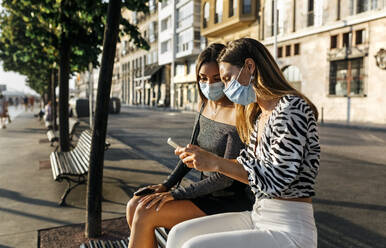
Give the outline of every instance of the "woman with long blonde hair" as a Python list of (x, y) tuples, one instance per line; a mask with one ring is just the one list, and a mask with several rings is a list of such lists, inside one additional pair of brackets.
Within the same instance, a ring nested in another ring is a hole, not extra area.
[(248, 38), (243, 38), (230, 43), (218, 57), (221, 79), (225, 85), (224, 92), (229, 99), (237, 104), (237, 129), (242, 140), (248, 144), (236, 160), (222, 158), (193, 145), (176, 149), (176, 152), (187, 166), (202, 171), (218, 172), (249, 185), (254, 193), (256, 200), (252, 211), (214, 215), (181, 223), (173, 228), (169, 235), (167, 248), (189, 248), (202, 247), (209, 248), (226, 247), (293, 248), (297, 247), (312, 248), (317, 247), (317, 235), (311, 198), (315, 194), (314, 187), (319, 165), (320, 148), (317, 127), (317, 110), (310, 100), (292, 87), (287, 81), (267, 49), (258, 41)]
[[(253, 202), (249, 199), (246, 185), (219, 173), (213, 172), (201, 173), (200, 180), (184, 186), (176, 187), (179, 183), (191, 169), (180, 161), (168, 178), (161, 184), (147, 186), (139, 190), (127, 205), (127, 221), (131, 231), (130, 236), (129, 248), (139, 248), (155, 247), (155, 241), (154, 228), (159, 227), (164, 227), (168, 229), (183, 221), (204, 216), (227, 212), (237, 212), (252, 209)], [(235, 111), (234, 104), (228, 100), (223, 91), (224, 86), (221, 81), (217, 59), (225, 45), (214, 43), (202, 51), (197, 60), (196, 66), (197, 86), (200, 95), (199, 112), (197, 116), (191, 142), (206, 150), (214, 153), (218, 156), (226, 158), (236, 158), (244, 146), (239, 137), (235, 125)]]

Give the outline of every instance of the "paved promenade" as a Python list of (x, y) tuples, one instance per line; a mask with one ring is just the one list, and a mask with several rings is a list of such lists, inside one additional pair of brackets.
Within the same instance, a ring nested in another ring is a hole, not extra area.
[[(53, 148), (47, 143), (38, 143), (42, 139), (46, 139), (45, 128), (33, 116), (32, 112), (21, 111), (13, 121), (6, 129), (0, 129), (0, 247), (37, 247), (37, 230), (62, 225), (85, 222), (85, 213), (86, 185), (81, 185), (71, 192), (67, 199), (68, 207), (58, 207), (57, 202), (67, 186), (65, 182), (60, 183), (53, 181), (51, 169), (46, 165)], [(112, 147), (105, 153), (105, 161), (103, 195), (106, 200), (103, 203), (103, 219), (107, 219), (124, 216), (126, 203), (131, 195), (140, 185), (161, 182), (168, 173), (168, 169), (154, 161), (145, 159), (136, 154), (130, 147), (114, 139), (109, 139)]]
[[(322, 148), (321, 165), (316, 188), (317, 194), (313, 200), (319, 239), (319, 248), (383, 248), (386, 242), (385, 219), (386, 215), (385, 190), (386, 164), (385, 149), (386, 133), (382, 131), (334, 128), (329, 126), (323, 126), (320, 130)], [(0, 248), (13, 247), (37, 247), (37, 230), (69, 224), (85, 222), (85, 213), (86, 185), (81, 185), (69, 194), (67, 199), (68, 207), (58, 207), (57, 203), (67, 186), (65, 182), (60, 183), (53, 181), (48, 158), (53, 149), (48, 143), (44, 126), (33, 116), (33, 112), (26, 112), (21, 108), (9, 110), (13, 119), (6, 129), (0, 129)], [(167, 175), (175, 163), (171, 148), (165, 144), (166, 138), (170, 136), (183, 145), (188, 142), (194, 115), (185, 113), (155, 111), (131, 108), (125, 108), (120, 115), (110, 115), (109, 120), (109, 129), (111, 148), (105, 153), (104, 185), (103, 220), (124, 216), (126, 203), (134, 191), (141, 185), (161, 182)], [(82, 122), (80, 130), (88, 127)]]

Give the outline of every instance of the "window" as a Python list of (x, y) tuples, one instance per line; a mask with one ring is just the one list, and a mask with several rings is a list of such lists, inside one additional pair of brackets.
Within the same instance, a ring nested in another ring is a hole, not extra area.
[(155, 12), (156, 8), (155, 0), (149, 0), (148, 4), (150, 13), (151, 13)]
[(161, 23), (161, 31), (164, 31), (171, 27), (171, 18), (169, 15), (168, 17), (162, 20)]
[(293, 0), (293, 6), (292, 10), (293, 8), (292, 19), (292, 32), (295, 32), (296, 30), (296, 9), (297, 3), (296, 5), (296, 0)]
[(283, 47), (278, 47), (277, 56), (279, 58), (283, 57)]
[(161, 54), (165, 53), (170, 49), (171, 41), (172, 40), (168, 40), (161, 43)]
[(298, 43), (297, 42), (294, 46), (294, 55), (299, 55), (300, 53), (300, 44)]
[(185, 75), (185, 65), (183, 64), (176, 64), (175, 71), (175, 75)]
[(337, 48), (337, 41), (338, 35), (334, 35), (330, 37), (330, 49), (334, 49)]
[(340, 20), (341, 16), (340, 18), (341, 12), (341, 0), (337, 0), (337, 20)]
[(157, 23), (156, 21), (149, 23), (149, 41), (150, 43), (156, 41), (157, 37)]
[(360, 13), (364, 12), (368, 10), (368, 0), (356, 0), (356, 12), (357, 14)]
[(196, 65), (195, 61), (189, 61), (188, 68), (188, 74), (195, 74), (196, 66)]
[(363, 58), (359, 58), (355, 59), (346, 60), (338, 61), (332, 61), (330, 65), (330, 73), (329, 94), (339, 96), (347, 96), (348, 92), (351, 96), (354, 95), (363, 95), (364, 91), (363, 83), (364, 75), (363, 62)]
[(177, 53), (186, 51), (192, 49), (193, 41), (193, 34), (191, 30), (189, 29), (187, 30), (182, 32), (178, 34), (177, 39)]
[(362, 29), (363, 30), (359, 30), (355, 31), (355, 43), (356, 45), (361, 44), (365, 43), (364, 42), (364, 30)]
[(252, 10), (251, 5), (251, 0), (243, 0), (243, 6), (242, 13), (245, 14), (250, 14)]
[(286, 45), (285, 48), (285, 56), (291, 56), (291, 45)]
[(342, 47), (350, 47), (350, 39), (351, 33), (347, 32), (348, 33), (344, 33), (343, 36), (343, 42)]
[(371, 0), (371, 9), (376, 9), (378, 7), (377, 4), (378, 0)]
[(314, 24), (314, 0), (308, 0), (308, 4), (307, 19), (307, 26), (313, 26)]
[(193, 13), (194, 9), (192, 8), (191, 4), (187, 4), (182, 7), (178, 9), (177, 10), (177, 28), (183, 27), (190, 26), (192, 25), (194, 21), (193, 18)]
[(288, 66), (283, 70), (283, 74), (284, 76), (291, 86), (295, 88), (296, 90), (301, 91), (301, 82), (302, 80), (300, 71), (298, 67), (291, 65), (289, 66)]
[(206, 37), (202, 36), (201, 37), (200, 42), (200, 46), (201, 50), (203, 50), (207, 47), (208, 43), (208, 41)]
[(200, 31), (194, 31), (194, 40), (198, 40), (198, 42), (201, 38), (201, 36)]
[(204, 12), (203, 15), (203, 28), (206, 28), (208, 24), (209, 20), (209, 7), (210, 7), (208, 2), (207, 1), (204, 5), (203, 12)]
[(235, 16), (233, 15), (236, 13), (237, 5), (237, 1), (239, 0), (230, 0), (229, 3), (229, 17)]
[(161, 8), (167, 7), (166, 6), (169, 4), (169, 0), (163, 0), (161, 3)]
[(221, 22), (222, 21), (223, 5), (223, 0), (216, 0), (215, 9), (215, 17), (214, 22), (217, 23)]

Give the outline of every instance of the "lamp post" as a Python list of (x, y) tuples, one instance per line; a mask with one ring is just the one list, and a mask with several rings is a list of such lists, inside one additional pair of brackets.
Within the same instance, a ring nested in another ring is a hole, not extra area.
[(274, 12), (273, 10), (274, 16), (274, 53), (273, 51), (275, 61), (277, 62), (277, 0), (274, 0), (273, 3)]

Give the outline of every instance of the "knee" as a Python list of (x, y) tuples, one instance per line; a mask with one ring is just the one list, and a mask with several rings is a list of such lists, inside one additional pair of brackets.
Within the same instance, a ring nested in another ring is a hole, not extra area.
[(149, 227), (155, 227), (156, 224), (154, 218), (154, 210), (152, 209), (146, 209), (146, 205), (139, 204), (137, 203), (134, 214), (133, 213), (132, 224), (133, 225), (139, 226), (138, 225)]
[(135, 196), (129, 200), (126, 207), (126, 218), (129, 225), (131, 227), (134, 217), (136, 209), (138, 205), (138, 202), (140, 198)]

